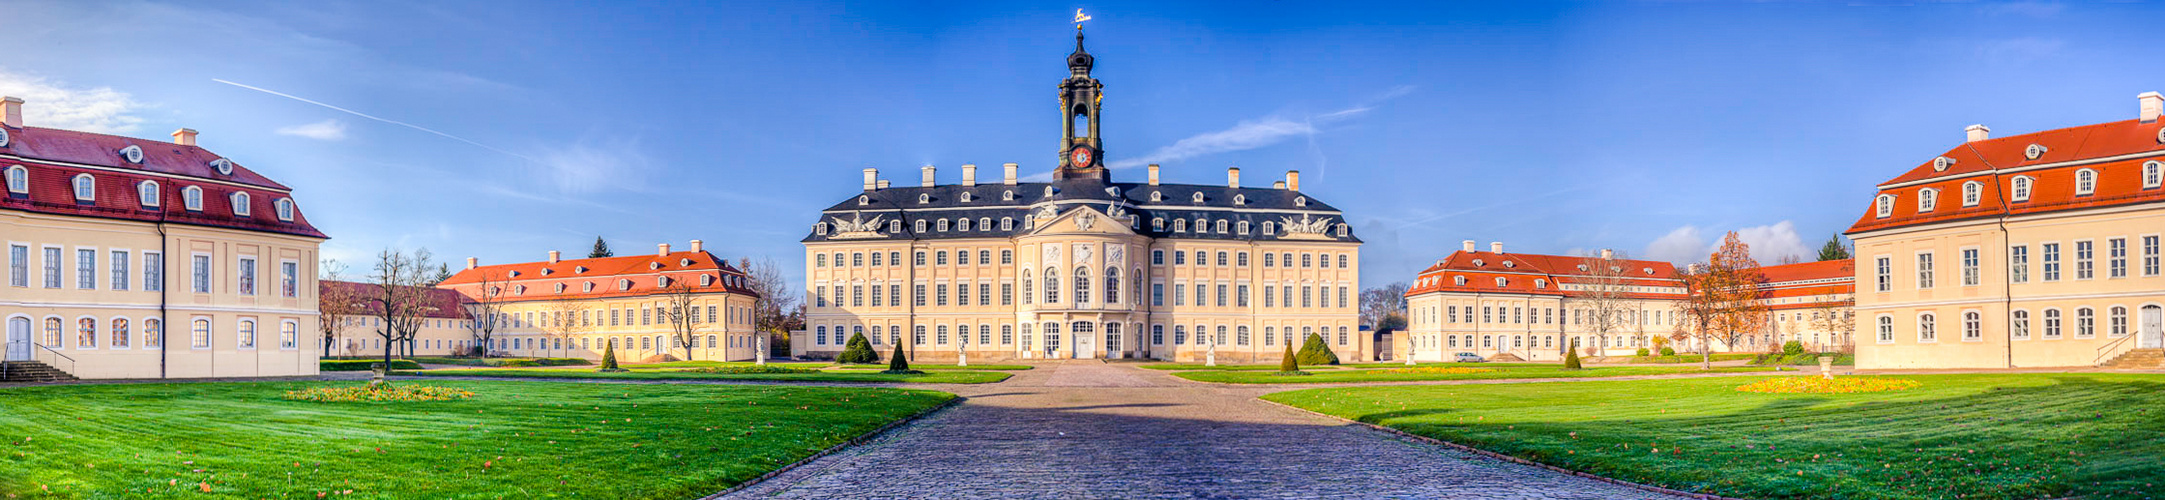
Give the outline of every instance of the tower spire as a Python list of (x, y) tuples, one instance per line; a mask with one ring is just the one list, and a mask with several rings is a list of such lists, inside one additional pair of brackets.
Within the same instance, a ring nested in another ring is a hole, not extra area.
[(1099, 135), (1102, 84), (1091, 75), (1095, 58), (1085, 50), (1080, 23), (1090, 18), (1077, 10), (1076, 48), (1066, 59), (1072, 74), (1058, 85), (1061, 93), (1063, 141), (1060, 151), (1061, 160), (1054, 176), (1056, 180), (1090, 178), (1110, 182), (1109, 173), (1102, 164), (1102, 145)]

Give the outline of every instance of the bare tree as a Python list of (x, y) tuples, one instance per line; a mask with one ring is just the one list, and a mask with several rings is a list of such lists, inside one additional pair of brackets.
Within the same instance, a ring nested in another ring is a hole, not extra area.
[(1360, 295), (1360, 324), (1371, 326), (1376, 332), (1388, 329), (1402, 329), (1404, 325), (1404, 312), (1406, 308), (1405, 296), (1409, 286), (1403, 282), (1396, 282), (1363, 290)]
[(1710, 368), (1712, 343), (1717, 339), (1731, 350), (1735, 350), (1743, 336), (1756, 333), (1767, 327), (1765, 304), (1759, 298), (1760, 285), (1765, 281), (1757, 263), (1750, 255), (1748, 245), (1740, 241), (1735, 231), (1726, 235), (1723, 243), (1710, 257), (1708, 263), (1694, 266), (1686, 275), (1688, 295), (1681, 307), (1683, 312), (1690, 320), (1690, 336), (1698, 340), (1703, 366)]
[[(549, 301), (538, 324), (544, 335), (543, 349), (545, 353), (556, 345), (574, 341), (577, 336), (588, 331), (593, 324), (589, 314), (590, 309), (585, 302), (574, 297), (560, 296)], [(554, 345), (547, 342), (555, 339)]]
[(1581, 258), (1578, 271), (1584, 276), (1574, 285), (1580, 290), (1574, 302), (1582, 304), (1587, 316), (1587, 326), (1596, 333), (1596, 339), (1581, 347), (1592, 349), (1606, 346), (1601, 343), (1612, 333), (1621, 331), (1626, 327), (1637, 306), (1630, 297), (1628, 258), (1622, 251), (1604, 251), (1601, 256)]
[[(1850, 349), (1850, 344), (1855, 325), (1852, 311), (1853, 301), (1825, 302), (1814, 311), (1813, 327), (1829, 336), (1823, 345), (1833, 346), (1837, 349), (1846, 352)], [(1826, 350), (1823, 346), (1822, 353)]]
[(769, 257), (756, 263), (748, 257), (742, 257), (737, 266), (747, 275), (746, 284), (758, 295), (753, 310), (755, 330), (758, 334), (769, 339), (769, 345), (777, 347), (789, 345), (788, 332), (802, 327), (802, 311), (801, 296), (793, 291), (779, 264)]
[(683, 346), (685, 353), (684, 360), (695, 360), (693, 354), (701, 333), (705, 331), (705, 324), (701, 321), (699, 300), (703, 293), (688, 280), (671, 277), (663, 277), (669, 282), (659, 290), (663, 302), (660, 320), (667, 326), (677, 345)]
[(504, 327), (508, 319), (503, 312), (505, 297), (503, 288), (504, 282), (500, 280), (490, 271), (477, 270), (477, 282), (473, 284), (472, 292), (464, 294), (467, 300), (463, 305), (471, 319), (467, 326), (475, 343), (469, 352), (479, 357), (487, 357), (488, 348), (493, 341), (495, 332)]
[(341, 284), (346, 266), (335, 259), (325, 259), (319, 265), (319, 293), (318, 298), (319, 330), (323, 337), (322, 341), (323, 357), (331, 357), (338, 339), (338, 332), (355, 317), (365, 315), (365, 309), (361, 308), (360, 298), (355, 296), (355, 291), (352, 287)]
[(422, 326), (429, 308), (433, 307), (429, 300), (427, 284), (433, 277), (430, 251), (420, 248), (411, 254), (386, 248), (378, 254), (370, 279), (375, 289), (367, 291), (361, 302), (378, 321), (375, 333), (384, 340), (383, 361), (388, 368), (395, 350), (403, 343), (411, 341)]

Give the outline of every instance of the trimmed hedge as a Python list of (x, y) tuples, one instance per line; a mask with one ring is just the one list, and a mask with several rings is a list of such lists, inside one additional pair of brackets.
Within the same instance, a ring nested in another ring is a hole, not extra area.
[(1295, 355), (1300, 365), (1314, 366), (1327, 365), (1336, 365), (1340, 362), (1338, 358), (1328, 345), (1322, 336), (1310, 333), (1301, 349)]
[[(372, 364), (381, 362), (381, 360), (320, 360), (319, 365), (319, 371), (369, 371)], [(401, 359), (392, 361), (388, 368), (395, 370), (419, 370), (423, 367), (414, 361)]]
[(460, 358), (438, 357), (415, 357), (410, 359), (422, 363), (467, 366), (512, 367), (565, 366), (581, 366), (594, 364), (592, 362), (581, 358)]
[(844, 350), (835, 357), (834, 361), (847, 364), (870, 364), (878, 362), (878, 356), (863, 333), (859, 332), (850, 337)]

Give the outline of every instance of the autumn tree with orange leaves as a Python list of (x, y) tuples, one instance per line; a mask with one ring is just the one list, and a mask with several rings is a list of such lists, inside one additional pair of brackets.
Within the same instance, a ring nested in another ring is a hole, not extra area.
[(1726, 234), (1722, 244), (1710, 257), (1707, 263), (1691, 265), (1683, 275), (1688, 291), (1687, 299), (1679, 305), (1679, 313), (1686, 321), (1679, 329), (1684, 336), (1695, 339), (1701, 354), (1703, 367), (1711, 369), (1711, 345), (1718, 340), (1733, 350), (1743, 337), (1757, 331), (1766, 322), (1767, 308), (1759, 300), (1759, 286), (1765, 279), (1756, 260), (1751, 257), (1749, 246), (1740, 241), (1738, 234), (1732, 231)]

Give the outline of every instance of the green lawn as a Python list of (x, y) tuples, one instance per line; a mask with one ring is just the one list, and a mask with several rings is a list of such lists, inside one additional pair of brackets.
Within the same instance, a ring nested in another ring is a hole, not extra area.
[(1304, 367), (1312, 375), (1304, 376), (1274, 376), (1274, 370), (1235, 369), (1175, 372), (1175, 376), (1193, 381), (1242, 384), (1298, 384), (1364, 382), (1475, 380), (1496, 379), (1582, 378), (1703, 373), (1746, 373), (1771, 371), (1776, 367), (1715, 367), (1710, 371), (1694, 366), (1635, 366), (1589, 367), (1579, 370), (1566, 370), (1559, 364), (1456, 364), (1419, 365), (1416, 369), (1461, 368), (1488, 370), (1469, 373), (1393, 373), (1406, 367), (1362, 369), (1312, 369)]
[[(1618, 363), (1669, 364), (1699, 363), (1703, 362), (1700, 354), (1679, 353), (1675, 355), (1665, 356), (1641, 356), (1613, 358)], [(1711, 360), (1716, 362), (1754, 359), (1760, 353), (1711, 353)]]
[[(1006, 371), (1021, 371), (1035, 368), (1029, 365), (1009, 364), (973, 364), (966, 366), (960, 366), (952, 364), (921, 364), (912, 362), (909, 367), (915, 370), (983, 370)], [(861, 369), (882, 370), (886, 369), (886, 364), (865, 364), (853, 365), (849, 364), (833, 365), (833, 368), (840, 369), (863, 370)]]
[(218, 498), (316, 498), (327, 491), (335, 498), (688, 498), (711, 494), (953, 398), (940, 392), (873, 388), (679, 385), (615, 385), (526, 382), (438, 381), (429, 384), (471, 389), (478, 396), (460, 401), (387, 403), (316, 403), (283, 400), (282, 391), (343, 383), (312, 382), (71, 385), (0, 389), (0, 498), (83, 498), (207, 497)]
[[(731, 362), (707, 361), (680, 361), (648, 364), (625, 364), (620, 366), (632, 370), (738, 366), (754, 366), (754, 362), (745, 361)], [(925, 364), (911, 363), (911, 368), (918, 370), (981, 370), (1014, 371), (1028, 370), (1034, 368), (1030, 365), (1008, 364), (973, 364), (964, 368), (951, 364)], [(885, 370), (885, 363), (853, 365), (819, 361), (809, 362), (792, 361), (788, 362), (769, 361), (766, 365), (799, 368), (824, 368)]]
[(1684, 490), (1747, 498), (1925, 499), (1930, 498), (2155, 498), (2165, 485), (2165, 469), (2157, 460), (2165, 454), (2165, 376), (2130, 374), (1899, 375), (1924, 383), (1922, 388), (1896, 392), (1848, 394), (1760, 394), (1735, 391), (1736, 387), (1765, 377), (1741, 377), (1544, 384), (1361, 387), (1300, 390), (1266, 395), (1264, 399), (1604, 476)]
[(820, 382), (876, 382), (973, 384), (998, 382), (1009, 378), (1011, 374), (989, 371), (933, 371), (921, 374), (905, 375), (892, 375), (869, 371), (847, 370), (832, 370), (814, 373), (739, 374), (657, 370), (637, 370), (628, 372), (604, 373), (589, 369), (442, 369), (422, 371), (396, 372), (399, 375), (541, 378), (627, 379), (640, 380), (766, 380)]

